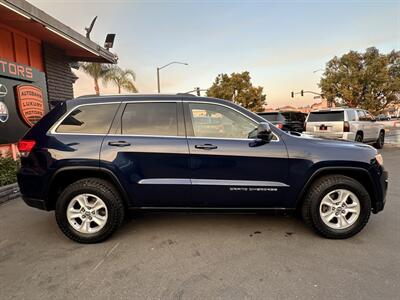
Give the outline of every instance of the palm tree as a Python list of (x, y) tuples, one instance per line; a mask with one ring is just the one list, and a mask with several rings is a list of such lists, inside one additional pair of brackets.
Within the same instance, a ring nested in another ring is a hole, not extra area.
[(80, 68), (88, 75), (93, 78), (95, 87), (94, 86), (96, 95), (100, 95), (99, 80), (102, 79), (104, 80), (106, 75), (110, 72), (111, 68), (110, 66), (106, 64), (94, 63), (80, 63)]
[(104, 83), (106, 83), (111, 82), (118, 87), (118, 93), (121, 94), (121, 90), (123, 89), (129, 92), (135, 93), (139, 92), (138, 91), (134, 83), (136, 76), (133, 70), (129, 69), (121, 69), (121, 68), (117, 66), (110, 69), (110, 72), (107, 73), (104, 78)]

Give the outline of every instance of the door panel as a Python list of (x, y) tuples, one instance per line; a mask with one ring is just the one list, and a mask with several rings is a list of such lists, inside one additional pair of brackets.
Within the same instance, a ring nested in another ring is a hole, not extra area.
[(181, 102), (176, 103), (166, 102), (147, 102), (141, 103), (128, 103), (119, 117), (116, 133), (108, 134), (103, 142), (100, 160), (101, 165), (106, 167), (114, 172), (122, 182), (130, 197), (131, 206), (138, 207), (164, 207), (187, 206), (190, 202), (190, 183), (189, 156), (187, 140), (180, 129), (183, 125), (182, 107)]
[[(232, 140), (188, 138), (189, 145), (192, 187), (192, 198), (197, 202), (202, 202), (205, 207), (282, 207), (288, 182), (287, 174), (288, 166), (287, 151), (282, 141), (270, 143), (255, 147), (250, 146), (251, 140)], [(196, 145), (209, 144), (216, 146), (216, 149), (206, 150), (196, 148)]]
[(288, 157), (285, 143), (275, 136), (274, 140), (262, 145), (254, 146), (254, 139), (249, 139), (258, 123), (243, 113), (233, 107), (211, 103), (192, 102), (184, 104), (185, 114), (185, 122), (187, 126), (190, 161), (192, 189), (192, 199), (197, 203), (202, 203), (205, 207), (230, 208), (266, 208), (283, 206), (288, 179)]
[[(131, 198), (132, 206), (139, 207), (161, 207), (188, 206), (188, 201), (190, 201), (190, 181), (178, 180), (189, 178), (189, 159), (187, 143), (185, 137), (149, 137), (109, 135), (104, 140), (102, 149), (101, 158), (102, 163), (108, 165), (117, 176), (123, 180)], [(131, 145), (123, 147), (111, 146), (109, 143), (123, 141)]]

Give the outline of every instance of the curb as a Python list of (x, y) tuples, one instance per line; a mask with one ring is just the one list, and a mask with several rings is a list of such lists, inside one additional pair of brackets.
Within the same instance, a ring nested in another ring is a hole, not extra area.
[(2, 204), (6, 202), (19, 197), (20, 195), (19, 187), (17, 183), (13, 183), (15, 184), (12, 184), (0, 187), (0, 204)]

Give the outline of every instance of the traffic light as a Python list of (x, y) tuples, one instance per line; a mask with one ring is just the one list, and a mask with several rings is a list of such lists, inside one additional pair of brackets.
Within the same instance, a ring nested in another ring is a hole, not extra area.
[(303, 95), (304, 97), (304, 91), (302, 89), (300, 93), (302, 97)]
[(294, 98), (294, 92), (292, 90), (291, 94), (291, 97)]
[(200, 96), (200, 88), (198, 87), (196, 88), (197, 96)]

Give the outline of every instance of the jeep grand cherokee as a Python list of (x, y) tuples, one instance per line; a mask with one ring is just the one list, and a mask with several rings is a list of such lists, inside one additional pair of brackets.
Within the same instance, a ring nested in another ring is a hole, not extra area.
[(55, 210), (56, 221), (64, 234), (76, 242), (93, 243), (105, 240), (121, 225), (127, 210), (254, 210), (299, 210), (305, 222), (321, 235), (328, 238), (347, 238), (357, 233), (366, 225), (371, 212), (377, 213), (383, 209), (387, 185), (387, 173), (384, 169), (381, 155), (371, 146), (358, 143), (317, 139), (307, 139), (286, 134), (257, 115), (229, 101), (178, 94), (174, 95), (143, 95), (86, 97), (68, 101), (56, 107), (44, 117), (23, 137), (18, 146), (22, 157), (18, 180), (23, 199), (28, 205), (49, 211)]

